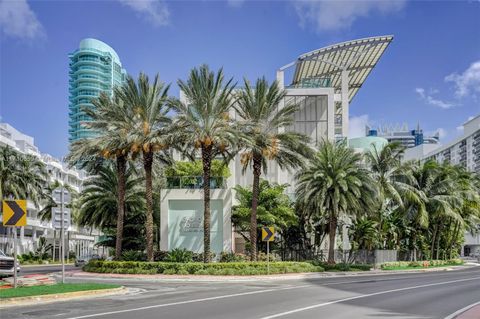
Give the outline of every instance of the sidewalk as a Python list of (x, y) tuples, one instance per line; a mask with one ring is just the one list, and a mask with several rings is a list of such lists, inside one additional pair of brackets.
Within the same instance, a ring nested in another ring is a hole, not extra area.
[(476, 319), (480, 318), (480, 302), (474, 303), (476, 304), (471, 305), (459, 310), (451, 315), (445, 318), (446, 319)]
[(403, 274), (432, 272), (441, 271), (453, 271), (467, 268), (469, 266), (452, 266), (452, 267), (400, 270), (391, 270), (387, 271), (381, 270), (364, 271), (356, 272), (335, 272), (305, 273), (278, 274), (270, 275), (244, 276), (222, 276), (200, 275), (168, 275), (158, 274), (154, 275), (134, 274), (95, 273), (79, 271), (66, 271), (66, 277), (87, 278), (101, 278), (124, 279), (132, 279), (160, 281), (174, 281), (197, 282), (235, 282), (258, 281), (283, 280), (289, 280), (312, 279), (321, 278), (344, 277), (357, 277), (361, 276)]

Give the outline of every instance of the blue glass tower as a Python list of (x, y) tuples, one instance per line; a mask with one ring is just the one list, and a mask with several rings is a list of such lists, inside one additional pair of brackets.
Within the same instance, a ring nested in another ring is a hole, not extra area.
[(93, 137), (95, 133), (81, 124), (89, 121), (89, 117), (82, 111), (82, 107), (94, 107), (90, 100), (100, 95), (100, 91), (112, 95), (114, 86), (122, 84), (126, 76), (126, 72), (122, 67), (120, 60), (116, 52), (108, 45), (101, 41), (92, 38), (88, 38), (81, 41), (78, 49), (69, 55), (70, 62), (69, 65), (69, 142), (71, 143), (79, 139)]

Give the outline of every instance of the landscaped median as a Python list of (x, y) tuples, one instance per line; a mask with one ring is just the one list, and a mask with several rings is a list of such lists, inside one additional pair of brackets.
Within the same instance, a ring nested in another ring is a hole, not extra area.
[(306, 262), (270, 262), (268, 266), (266, 262), (220, 262), (207, 264), (198, 262), (183, 263), (171, 262), (149, 262), (119, 261), (111, 261), (93, 260), (83, 267), (83, 270), (88, 272), (126, 274), (155, 274), (178, 275), (257, 275), (295, 273), (320, 272), (324, 271), (323, 267)]
[(460, 259), (451, 259), (449, 260), (433, 260), (417, 261), (413, 261), (407, 262), (409, 261), (388, 262), (381, 265), (381, 270), (400, 270), (419, 269), (436, 268), (440, 267), (457, 266), (463, 265), (464, 261)]
[(95, 291), (113, 289), (120, 288), (120, 285), (97, 283), (67, 283), (63, 284), (59, 283), (60, 284), (48, 285), (44, 285), (25, 287), (14, 288), (4, 289), (0, 289), (0, 300), (3, 300), (13, 298), (28, 297), (48, 295), (59, 295), (77, 292)]

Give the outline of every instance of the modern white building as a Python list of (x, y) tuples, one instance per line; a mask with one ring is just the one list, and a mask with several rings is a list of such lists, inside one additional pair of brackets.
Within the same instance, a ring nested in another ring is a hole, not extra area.
[[(480, 114), (463, 124), (463, 134), (459, 137), (445, 145), (429, 145), (425, 144), (412, 148), (406, 150), (404, 160), (419, 160), (424, 161), (432, 159), (441, 163), (446, 162), (456, 165), (460, 165), (464, 167), (468, 170), (480, 174)], [(466, 233), (464, 247), (461, 254), (467, 256), (471, 254), (480, 253), (480, 234), (476, 236)]]
[[(280, 86), (286, 90), (286, 96), (279, 107), (293, 103), (300, 105), (300, 109), (295, 115), (294, 125), (281, 129), (295, 131), (308, 135), (315, 145), (325, 139), (332, 140), (339, 140), (348, 138), (348, 124), (350, 103), (369, 75), (392, 40), (394, 36), (378, 36), (339, 43), (312, 51), (301, 55), (294, 61), (278, 69), (276, 76)], [(181, 247), (197, 252), (203, 252), (203, 195), (200, 189), (183, 189), (179, 187), (175, 189), (162, 190), (160, 246), (163, 251)], [(226, 182), (217, 184), (212, 191), (212, 231), (211, 244), (213, 252), (230, 251), (235, 248), (235, 240), (243, 240), (232, 231), (231, 218), (231, 208), (235, 203), (235, 194), (232, 188), (236, 185), (251, 186), (254, 177), (249, 169), (243, 174), (239, 156), (229, 165), (231, 176)], [(270, 163), (267, 174), (261, 177), (271, 182), (290, 185), (287, 191), (291, 196), (294, 192), (293, 172), (283, 171), (274, 163)]]
[[(64, 185), (67, 185), (76, 192), (80, 192), (82, 187), (83, 182), (86, 177), (84, 172), (75, 169), (71, 169), (64, 163), (48, 154), (42, 154), (34, 143), (34, 138), (20, 132), (10, 125), (6, 123), (0, 123), (0, 147), (9, 147), (18, 152), (24, 154), (30, 154), (37, 157), (40, 161), (44, 163), (47, 171), (50, 183), (57, 181)], [(52, 221), (43, 221), (39, 218), (38, 213), (43, 207), (35, 207), (31, 201), (27, 201), (27, 226), (21, 228), (17, 231), (18, 249), (18, 253), (25, 253), (36, 249), (40, 237), (46, 238), (48, 243), (55, 246), (55, 256), (59, 256), (60, 231), (54, 227), (59, 225), (60, 214), (53, 212)], [(96, 230), (80, 228), (75, 225), (71, 220), (70, 214), (66, 214), (65, 223), (68, 227), (66, 229), (65, 237), (68, 247), (65, 251), (66, 255), (70, 251), (74, 251), (77, 256), (82, 256), (92, 254), (95, 249), (94, 244), (100, 234)], [(0, 224), (0, 248), (9, 253), (13, 248), (13, 239), (10, 229)]]

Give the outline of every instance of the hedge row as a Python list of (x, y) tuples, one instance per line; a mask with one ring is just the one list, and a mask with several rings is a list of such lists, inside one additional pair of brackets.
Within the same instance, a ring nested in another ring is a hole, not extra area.
[(458, 259), (451, 259), (449, 260), (437, 260), (415, 261), (407, 261), (389, 262), (382, 264), (381, 268), (386, 270), (390, 269), (407, 268), (421, 268), (434, 267), (445, 266), (462, 265), (464, 260)]
[[(108, 261), (98, 260), (93, 260), (83, 267), (83, 270), (89, 272), (128, 274), (167, 274), (186, 275), (190, 274), (201, 275), (260, 275), (267, 274), (267, 262), (242, 262), (220, 263), (183, 263), (161, 262)], [(307, 272), (321, 272), (325, 270), (321, 266), (317, 266), (304, 262), (270, 262), (270, 274), (298, 273)]]

